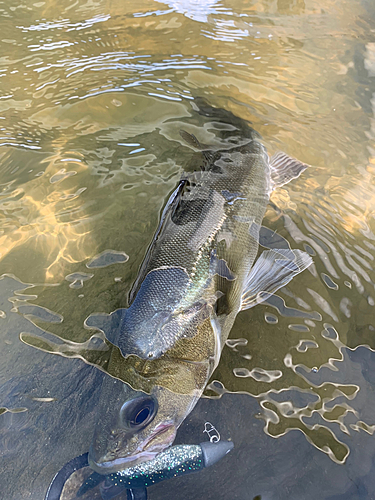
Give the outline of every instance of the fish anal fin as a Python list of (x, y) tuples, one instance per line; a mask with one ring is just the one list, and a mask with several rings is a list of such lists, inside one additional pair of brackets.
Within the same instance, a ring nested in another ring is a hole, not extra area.
[(280, 249), (271, 249), (263, 252), (253, 266), (246, 280), (242, 297), (240, 310), (246, 310), (266, 300), (269, 295), (274, 293), (280, 288), (284, 286), (291, 281), (293, 277), (305, 270), (313, 262), (311, 258), (307, 253), (300, 250)]
[(279, 152), (271, 157), (270, 162), (271, 173), (272, 189), (283, 186), (292, 180), (298, 177), (303, 171), (307, 169), (309, 165), (303, 163), (293, 158), (282, 152)]

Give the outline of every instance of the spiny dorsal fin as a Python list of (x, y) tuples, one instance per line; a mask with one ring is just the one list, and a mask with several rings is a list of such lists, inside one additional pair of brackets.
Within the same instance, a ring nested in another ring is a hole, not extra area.
[(207, 165), (213, 162), (215, 157), (214, 153), (208, 149), (208, 146), (201, 144), (195, 135), (191, 134), (184, 130), (180, 130), (180, 136), (191, 146), (195, 148), (200, 150), (206, 164), (201, 165), (201, 170), (207, 170)]
[(272, 189), (283, 186), (297, 177), (309, 166), (293, 158), (282, 152), (278, 152), (270, 158), (271, 177), (272, 185)]
[(203, 147), (196, 137), (194, 136), (196, 135), (191, 134), (184, 130), (180, 130), (180, 136), (190, 145), (198, 149), (202, 150), (204, 148)]

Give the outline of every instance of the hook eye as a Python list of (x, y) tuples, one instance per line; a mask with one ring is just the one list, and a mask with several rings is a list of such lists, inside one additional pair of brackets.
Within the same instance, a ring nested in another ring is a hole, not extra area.
[(150, 396), (144, 396), (128, 401), (121, 406), (120, 413), (120, 420), (123, 426), (131, 430), (139, 430), (147, 426), (154, 418), (157, 412), (158, 408), (157, 400)]

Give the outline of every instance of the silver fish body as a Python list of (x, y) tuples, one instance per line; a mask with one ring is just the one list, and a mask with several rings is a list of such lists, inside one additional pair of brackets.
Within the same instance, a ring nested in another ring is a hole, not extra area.
[(307, 167), (283, 154), (276, 157), (273, 163), (252, 129), (247, 127), (247, 142), (238, 146), (228, 141), (224, 147), (210, 149), (200, 145), (195, 137), (183, 132), (183, 136), (194, 147), (201, 150), (201, 169), (183, 176), (164, 209), (160, 223), (130, 294), (129, 307), (118, 330), (116, 344), (122, 353), (113, 362), (127, 367), (127, 377), (121, 377), (126, 383), (107, 378), (104, 384), (99, 410), (99, 416), (89, 457), (91, 468), (102, 474), (109, 474), (153, 458), (173, 442), (177, 428), (199, 399), (208, 380), (219, 361), (221, 351), (239, 311), (251, 307), (261, 300), (261, 292), (271, 293), (287, 282), (312, 262), (306, 254), (283, 250), (266, 252), (254, 263), (258, 252), (260, 228), (272, 189), (298, 176)]

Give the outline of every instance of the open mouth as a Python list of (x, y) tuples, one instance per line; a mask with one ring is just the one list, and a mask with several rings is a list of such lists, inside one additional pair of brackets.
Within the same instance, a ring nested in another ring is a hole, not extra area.
[(96, 462), (89, 457), (89, 464), (92, 469), (99, 474), (106, 475), (117, 472), (150, 460), (154, 459), (156, 455), (172, 444), (176, 434), (176, 430), (174, 425), (170, 423), (160, 423), (155, 429), (149, 438), (140, 445), (137, 452), (130, 456), (119, 458), (105, 462)]

